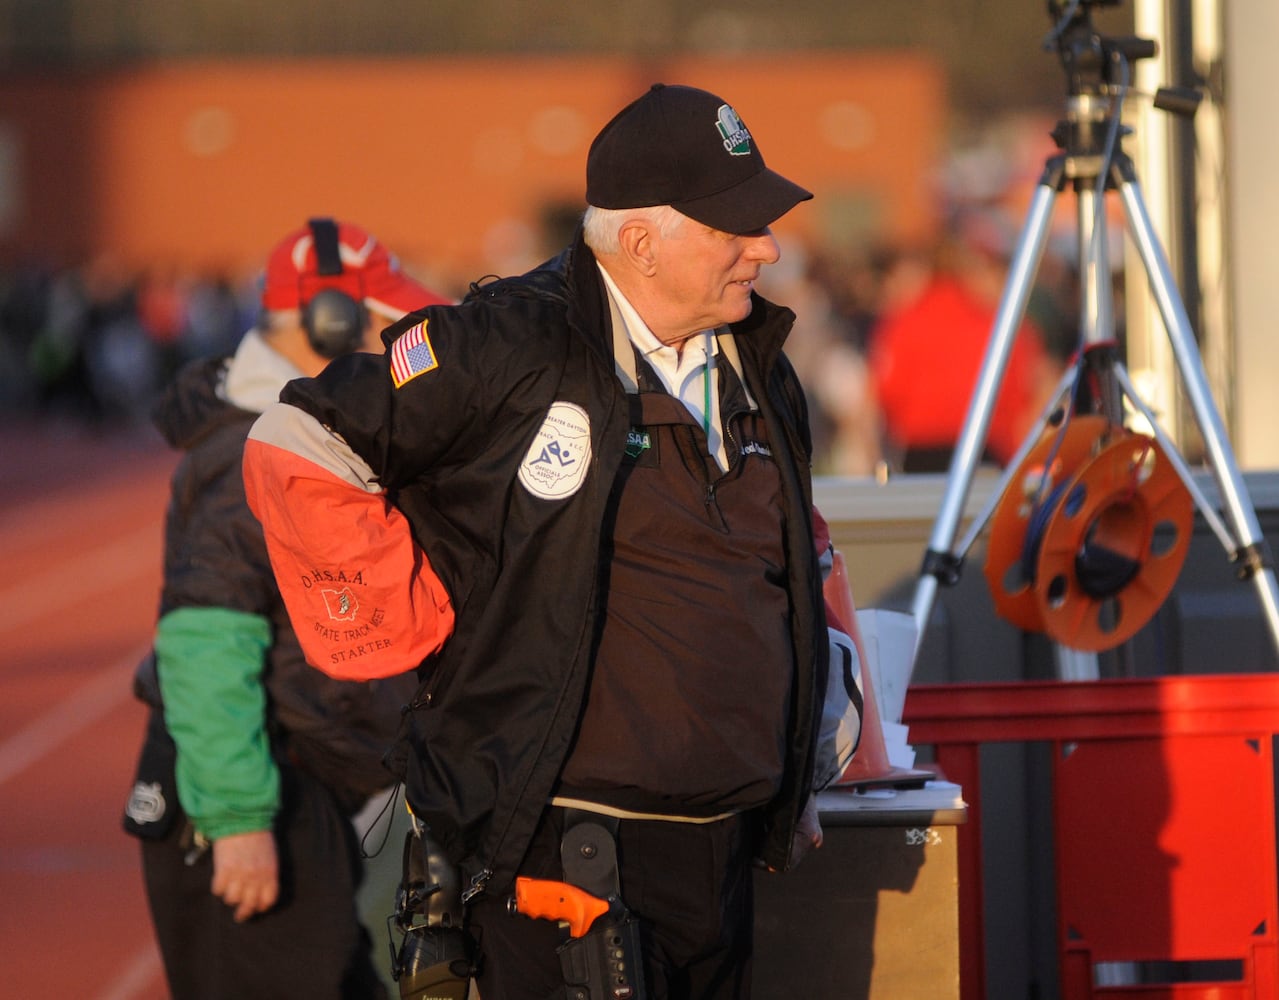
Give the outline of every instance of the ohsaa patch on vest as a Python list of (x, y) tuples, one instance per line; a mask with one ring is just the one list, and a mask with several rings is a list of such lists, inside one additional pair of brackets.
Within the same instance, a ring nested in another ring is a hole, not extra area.
[(659, 440), (658, 436), (645, 427), (632, 427), (628, 432), (627, 440), (624, 452), (624, 461), (636, 467), (654, 468), (659, 466), (658, 456)]
[(580, 405), (558, 400), (552, 404), (520, 467), (519, 480), (532, 495), (549, 500), (566, 498), (576, 493), (584, 481), (591, 459), (590, 421), (586, 412)]

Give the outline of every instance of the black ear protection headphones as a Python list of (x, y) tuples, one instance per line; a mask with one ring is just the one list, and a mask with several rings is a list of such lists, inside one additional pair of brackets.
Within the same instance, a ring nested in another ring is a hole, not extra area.
[[(368, 317), (367, 311), (362, 302), (335, 288), (324, 288), (301, 303), (301, 322), (313, 350), (324, 358), (332, 359), (359, 349), (363, 343)], [(338, 228), (334, 220), (325, 218), (309, 219), (317, 264), (317, 276), (339, 276), (344, 270), (340, 255)]]

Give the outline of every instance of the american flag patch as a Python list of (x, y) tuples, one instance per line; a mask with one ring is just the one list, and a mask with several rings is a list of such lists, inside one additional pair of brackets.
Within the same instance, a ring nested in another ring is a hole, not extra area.
[(399, 388), (415, 377), (438, 367), (439, 363), (427, 336), (427, 321), (424, 320), (403, 333), (394, 341), (391, 347), (390, 369), (395, 386)]

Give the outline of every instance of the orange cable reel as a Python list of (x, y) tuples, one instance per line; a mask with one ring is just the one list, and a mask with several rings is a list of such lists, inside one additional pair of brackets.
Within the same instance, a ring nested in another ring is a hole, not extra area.
[(1094, 652), (1112, 648), (1131, 637), (1152, 618), (1172, 590), (1188, 552), (1194, 511), (1191, 495), (1164, 451), (1153, 437), (1121, 429), (1120, 434), (1077, 471), (1045, 525), (1039, 547), (1033, 590), (1046, 634), (1069, 648)]

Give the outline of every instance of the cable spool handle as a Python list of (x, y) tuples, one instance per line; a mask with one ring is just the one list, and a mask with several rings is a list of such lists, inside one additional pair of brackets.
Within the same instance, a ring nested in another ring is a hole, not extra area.
[(1078, 471), (1065, 498), (1049, 520), (1041, 542), (1034, 588), (1046, 634), (1069, 648), (1093, 652), (1112, 648), (1130, 638), (1151, 619), (1172, 590), (1189, 548), (1194, 509), (1191, 496), (1155, 438), (1129, 431), (1108, 445)]
[(1043, 632), (1042, 613), (1033, 586), (1038, 574), (1038, 557), (1044, 531), (1060, 504), (1060, 495), (1077, 471), (1096, 454), (1112, 431), (1112, 424), (1103, 416), (1085, 415), (1070, 418), (1064, 425), (1047, 428), (1025, 457), (993, 511), (984, 571), (997, 615), (1026, 631)]

